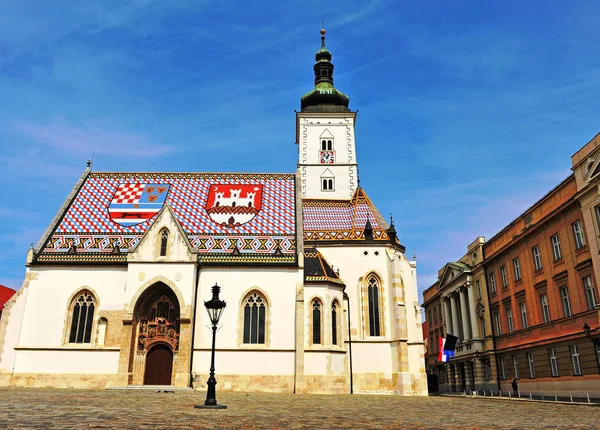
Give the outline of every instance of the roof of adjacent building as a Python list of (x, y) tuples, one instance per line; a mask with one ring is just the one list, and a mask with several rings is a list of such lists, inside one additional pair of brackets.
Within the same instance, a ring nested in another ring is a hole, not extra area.
[(344, 285), (338, 274), (317, 249), (313, 248), (304, 248), (304, 272), (305, 282), (330, 282), (342, 285)]
[(192, 249), (212, 262), (228, 262), (233, 255), (238, 260), (244, 256), (253, 262), (292, 263), (296, 261), (295, 174), (195, 173), (100, 173), (87, 170), (83, 179), (63, 207), (38, 249), (37, 261), (99, 261), (112, 262), (125, 261), (127, 252), (132, 250), (138, 243), (164, 205), (168, 204), (187, 237)]
[(365, 227), (369, 221), (372, 228), (372, 240), (377, 241), (390, 241), (387, 231), (388, 226), (381, 215), (362, 188), (358, 188), (350, 200), (303, 199), (303, 224), (305, 241), (334, 241), (365, 240)]
[(4, 307), (4, 305), (16, 292), (16, 291), (3, 285), (0, 285), (0, 311), (2, 311)]

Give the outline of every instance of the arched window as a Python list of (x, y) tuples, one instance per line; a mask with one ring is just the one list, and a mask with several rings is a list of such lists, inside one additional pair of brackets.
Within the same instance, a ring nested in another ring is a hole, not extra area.
[(266, 306), (266, 300), (257, 292), (253, 292), (248, 295), (244, 301), (244, 320), (243, 343), (248, 344), (265, 344), (265, 338)]
[(334, 189), (334, 179), (332, 178), (322, 178), (322, 190), (325, 191), (333, 191)]
[(326, 140), (322, 140), (321, 145), (321, 150), (325, 151), (326, 149), (327, 151), (327, 142)]
[(332, 305), (331, 311), (332, 333), (332, 345), (338, 345), (338, 338), (337, 334), (338, 326), (338, 305), (336, 301), (334, 301)]
[(381, 336), (380, 323), (379, 296), (379, 284), (378, 280), (374, 275), (368, 278), (367, 284), (368, 296), (369, 320), (369, 332), (370, 336)]
[(167, 229), (163, 229), (160, 234), (160, 249), (159, 256), (163, 257), (167, 255), (167, 249), (169, 232)]
[(314, 299), (312, 302), (312, 344), (321, 344), (321, 304), (318, 299)]
[(94, 319), (95, 303), (95, 298), (91, 293), (84, 291), (75, 297), (71, 305), (71, 310), (72, 314), (69, 338), (69, 343), (90, 343), (93, 323)]
[(333, 150), (333, 145), (332, 140), (328, 140), (327, 143), (327, 150)]

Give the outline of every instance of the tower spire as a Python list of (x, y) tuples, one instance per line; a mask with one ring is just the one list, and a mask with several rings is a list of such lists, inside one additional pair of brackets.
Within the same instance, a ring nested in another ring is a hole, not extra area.
[(348, 112), (349, 97), (336, 89), (335, 90), (333, 78), (334, 66), (331, 61), (332, 55), (330, 51), (326, 49), (325, 38), (326, 31), (324, 27), (324, 20), (322, 20), (322, 27), (320, 31), (321, 37), (321, 49), (315, 54), (314, 77), (315, 88), (310, 92), (304, 95), (301, 100), (301, 107), (302, 111), (320, 111), (324, 110), (329, 111)]

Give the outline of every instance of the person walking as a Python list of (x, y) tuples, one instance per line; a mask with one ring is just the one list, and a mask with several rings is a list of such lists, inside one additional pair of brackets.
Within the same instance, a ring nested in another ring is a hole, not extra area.
[(514, 397), (518, 397), (518, 381), (515, 375), (512, 379), (511, 381), (511, 385), (513, 390), (513, 393)]

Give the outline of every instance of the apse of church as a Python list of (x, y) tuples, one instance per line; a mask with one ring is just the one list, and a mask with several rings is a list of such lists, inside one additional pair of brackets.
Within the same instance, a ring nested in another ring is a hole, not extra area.
[[(28, 252), (26, 277), (21, 288), (4, 311), (0, 325), (0, 385), (21, 386), (96, 388), (160, 385), (205, 389), (210, 363), (211, 339), (210, 323), (203, 304), (216, 283), (227, 306), (221, 319), (216, 348), (219, 390), (312, 393), (384, 393), (406, 395), (426, 395), (420, 309), (418, 305), (415, 261), (407, 259), (393, 224), (385, 221), (358, 181), (358, 164), (354, 129), (357, 112), (350, 110), (350, 98), (334, 86), (334, 65), (321, 30), (321, 46), (314, 59), (314, 88), (301, 98), (301, 109), (296, 115), (297, 171), (289, 173), (183, 173), (95, 172), (88, 166), (39, 242)], [(85, 296), (85, 310), (77, 300)], [(44, 326), (39, 325), (39, 315), (44, 315)]]

